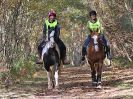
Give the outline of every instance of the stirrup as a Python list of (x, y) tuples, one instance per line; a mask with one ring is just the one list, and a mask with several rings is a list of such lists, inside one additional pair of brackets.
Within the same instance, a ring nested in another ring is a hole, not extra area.
[(43, 64), (43, 61), (41, 60), (39, 60), (35, 63), (38, 64)]

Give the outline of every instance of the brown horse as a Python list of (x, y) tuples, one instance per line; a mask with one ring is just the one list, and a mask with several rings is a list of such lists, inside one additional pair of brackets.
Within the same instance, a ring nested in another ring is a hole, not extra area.
[(101, 78), (102, 72), (103, 62), (105, 58), (105, 52), (103, 44), (101, 40), (100, 41), (99, 33), (95, 32), (93, 33), (91, 33), (91, 37), (89, 47), (87, 49), (87, 58), (91, 68), (92, 85), (92, 86), (96, 86), (97, 88), (101, 88)]

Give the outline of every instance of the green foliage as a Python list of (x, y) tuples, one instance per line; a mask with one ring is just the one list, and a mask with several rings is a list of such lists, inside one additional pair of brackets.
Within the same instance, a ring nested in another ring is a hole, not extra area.
[(14, 62), (12, 67), (11, 68), (11, 73), (13, 77), (13, 78), (18, 79), (25, 78), (29, 77), (27, 78), (32, 78), (32, 76), (35, 70), (35, 65), (34, 61), (35, 57), (31, 55), (28, 59), (26, 59), (23, 57), (22, 57)]
[(31, 78), (35, 71), (35, 57), (33, 55), (31, 56), (30, 57), (27, 61), (25, 59), (25, 67), (28, 71), (28, 77), (30, 77)]
[(125, 57), (119, 57), (117, 58), (116, 58), (113, 60), (115, 64), (115, 65), (123, 67), (129, 67), (133, 66), (133, 62), (131, 62)]
[(126, 31), (127, 32), (133, 32), (133, 24), (131, 20), (133, 20), (133, 13), (127, 15), (125, 15), (120, 18), (122, 26), (122, 29)]
[(7, 73), (5, 72), (0, 72), (0, 83), (4, 81), (2, 81), (4, 77), (5, 79), (7, 77)]

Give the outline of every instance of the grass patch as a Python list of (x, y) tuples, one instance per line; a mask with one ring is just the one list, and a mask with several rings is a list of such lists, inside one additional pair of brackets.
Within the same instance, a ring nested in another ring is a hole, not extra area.
[(122, 96), (116, 96), (112, 98), (108, 98), (111, 99), (133, 99), (133, 96), (131, 95), (126, 95)]
[(117, 87), (121, 89), (129, 88), (133, 87), (133, 85), (129, 83), (121, 83), (117, 84)]
[(126, 68), (133, 67), (133, 61), (131, 62), (125, 57), (118, 57), (114, 59), (113, 60), (113, 64), (114, 62), (115, 66), (120, 67), (125, 67)]

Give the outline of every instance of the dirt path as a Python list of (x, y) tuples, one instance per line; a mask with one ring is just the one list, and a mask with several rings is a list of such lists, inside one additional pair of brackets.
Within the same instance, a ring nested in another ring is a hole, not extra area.
[(111, 67), (108, 67), (104, 68), (103, 73), (103, 78), (102, 76), (103, 84), (102, 82), (103, 88), (101, 89), (96, 89), (92, 87), (91, 86), (90, 70), (89, 67), (68, 67), (70, 68), (66, 68), (62, 69), (62, 71), (60, 79), (60, 89), (58, 90), (48, 90), (47, 87), (47, 82), (46, 78), (41, 79), (41, 77), (44, 77), (45, 73), (46, 72), (42, 72), (39, 76), (38, 80), (34, 81), (28, 81), (8, 89), (9, 90), (1, 89), (0, 92), (0, 99), (13, 99), (11, 98), (20, 99), (61, 99), (133, 99), (133, 69), (131, 68), (127, 69), (123, 69)]

